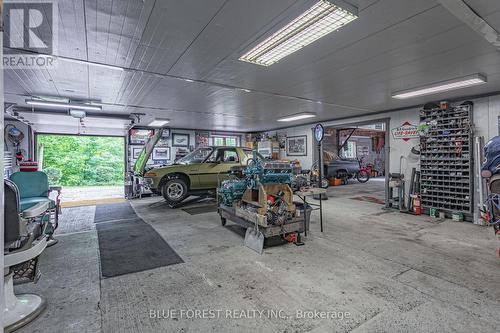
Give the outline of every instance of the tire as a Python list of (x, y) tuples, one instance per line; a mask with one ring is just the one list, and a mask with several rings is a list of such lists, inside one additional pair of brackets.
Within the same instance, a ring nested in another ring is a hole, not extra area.
[(361, 183), (366, 183), (370, 178), (370, 177), (369, 173), (363, 170), (360, 170), (356, 175), (356, 179)]
[(177, 204), (183, 201), (188, 195), (188, 188), (186, 183), (183, 179), (179, 178), (169, 179), (162, 187), (161, 192), (164, 198), (168, 204)]
[(321, 184), (321, 188), (325, 189), (329, 187), (329, 182), (327, 178), (322, 178)]

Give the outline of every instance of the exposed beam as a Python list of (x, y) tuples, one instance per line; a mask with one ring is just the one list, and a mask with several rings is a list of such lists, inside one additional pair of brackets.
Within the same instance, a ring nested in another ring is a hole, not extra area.
[(490, 43), (500, 52), (500, 34), (492, 27), (462, 0), (438, 0), (438, 2), (446, 9), (460, 20), (466, 24), (484, 38)]

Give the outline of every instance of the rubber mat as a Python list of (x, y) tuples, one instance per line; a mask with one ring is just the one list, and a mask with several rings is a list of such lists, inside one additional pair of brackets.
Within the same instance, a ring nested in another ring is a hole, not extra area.
[(102, 276), (107, 278), (132, 273), (185, 262), (152, 227), (141, 219), (137, 217), (133, 219), (96, 224), (98, 236), (99, 244), (101, 271)]
[(129, 219), (138, 218), (135, 212), (128, 201), (123, 203), (119, 203), (107, 205), (102, 205), (96, 206), (96, 209), (94, 219), (94, 223), (106, 222), (109, 221)]

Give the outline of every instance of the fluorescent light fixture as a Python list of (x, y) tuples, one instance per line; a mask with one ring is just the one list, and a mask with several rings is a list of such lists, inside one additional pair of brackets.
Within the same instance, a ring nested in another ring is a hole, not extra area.
[(417, 88), (396, 92), (392, 94), (392, 97), (396, 99), (405, 99), (422, 96), (434, 94), (441, 92), (449, 91), (478, 85), (486, 83), (487, 81), (486, 77), (480, 74), (475, 74), (467, 76), (440, 82), (432, 84)]
[(169, 123), (171, 121), (167, 119), (155, 119), (149, 123), (148, 126), (153, 127), (162, 127)]
[(31, 105), (45, 106), (49, 107), (62, 108), (77, 110), (99, 111), (102, 110), (102, 106), (98, 105), (82, 104), (78, 104), (59, 102), (46, 101), (44, 100), (27, 99), (26, 101), (25, 99), (26, 104)]
[(81, 119), (86, 117), (86, 112), (82, 110), (70, 110), (69, 113), (72, 117)]
[(240, 90), (244, 92), (249, 93), (252, 91), (248, 89), (246, 89), (240, 88)]
[(342, 2), (343, 6), (348, 6), (349, 10), (344, 9), (331, 2), (336, 0), (320, 0), (307, 10), (282, 28), (277, 31), (239, 58), (239, 60), (265, 66), (269, 66), (277, 62), (281, 59), (312, 43), (322, 37), (334, 31), (351, 22), (357, 18), (357, 8)]
[(121, 71), (122, 71), (126, 70), (122, 67), (111, 65), (100, 63), (87, 61), (85, 60), (71, 58), (61, 57), (57, 57), (55, 58), (59, 61), (60, 60), (69, 62), (74, 63), (87, 65), (104, 68)]
[(281, 118), (280, 118), (276, 121), (283, 122), (288, 122), (300, 120), (310, 118), (316, 117), (316, 115), (311, 113), (301, 113), (297, 114)]

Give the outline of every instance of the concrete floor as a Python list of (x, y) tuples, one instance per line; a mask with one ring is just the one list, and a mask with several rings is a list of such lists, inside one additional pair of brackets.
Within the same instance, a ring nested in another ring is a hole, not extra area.
[[(269, 248), (260, 256), (243, 246), (243, 238), (230, 226), (222, 227), (217, 213), (190, 215), (181, 210), (170, 210), (158, 197), (132, 201), (137, 213), (155, 228), (183, 259), (185, 263), (107, 279), (100, 279), (97, 237), (94, 229), (89, 230), (89, 223), (82, 223), (82, 231), (78, 232), (76, 222), (58, 235), (59, 244), (44, 251), (41, 267), (44, 274), (38, 284), (18, 286), (17, 291), (35, 291), (47, 299), (48, 307), (41, 317), (18, 332), (318, 332), (500, 332), (498, 313), (500, 306), (500, 260), (494, 255), (498, 244), (491, 229), (470, 224), (401, 214), (382, 210), (379, 204), (357, 201), (350, 198), (360, 195), (383, 196), (383, 183), (371, 182), (331, 188), (329, 200), (324, 205), (324, 234), (319, 233), (318, 215), (314, 211), (310, 234), (302, 247), (287, 245)], [(150, 310), (222, 310), (220, 319), (188, 319), (177, 314), (175, 319), (150, 319)], [(262, 318), (225, 318), (227, 310), (282, 310), (287, 318), (271, 319), (264, 312)], [(330, 316), (344, 314), (345, 319), (297, 318), (297, 311), (330, 311)], [(89, 216), (90, 210), (65, 216)]]

